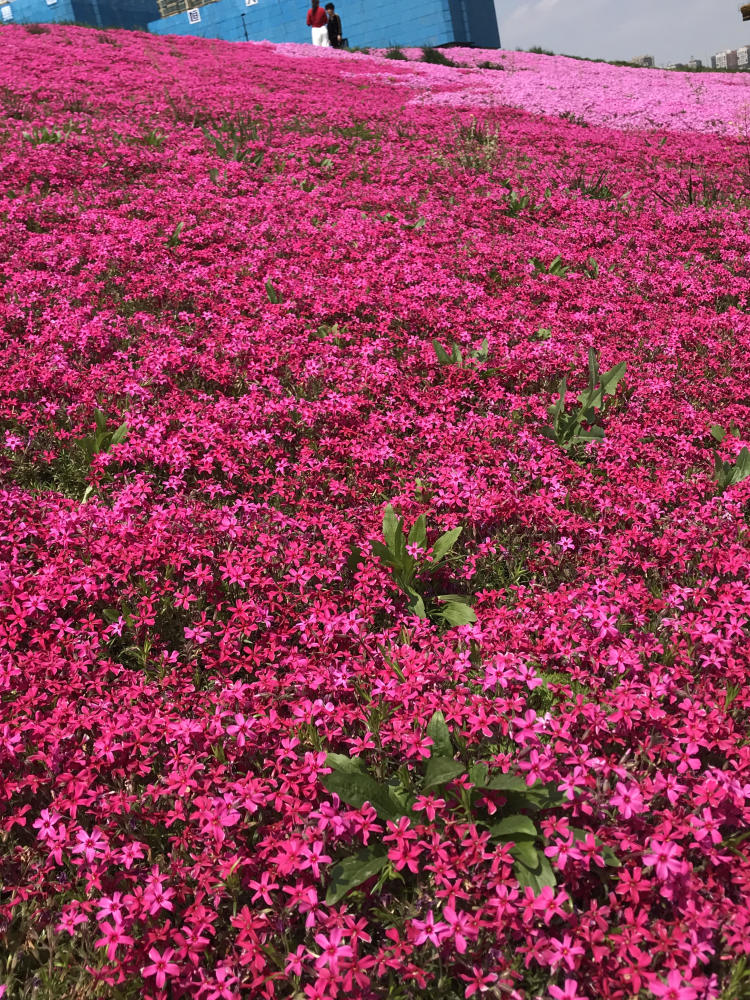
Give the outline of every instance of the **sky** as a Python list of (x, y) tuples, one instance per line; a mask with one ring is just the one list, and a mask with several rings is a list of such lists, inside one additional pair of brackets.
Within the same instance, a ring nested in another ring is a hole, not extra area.
[(503, 49), (514, 49), (540, 45), (557, 53), (608, 59), (628, 59), (645, 54), (653, 55), (659, 65), (686, 61), (693, 56), (707, 62), (712, 53), (750, 43), (750, 22), (742, 22), (738, 0), (495, 0)]

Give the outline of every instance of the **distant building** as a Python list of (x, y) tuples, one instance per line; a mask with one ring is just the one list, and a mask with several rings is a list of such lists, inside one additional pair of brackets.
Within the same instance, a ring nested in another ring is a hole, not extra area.
[(636, 57), (632, 60), (633, 65), (652, 68), (655, 66), (655, 58), (651, 55), (644, 55)]
[(716, 54), (716, 69), (734, 69), (738, 68), (738, 55), (737, 50), (725, 50)]
[(744, 68), (750, 66), (750, 46), (746, 45), (737, 49), (737, 62), (739, 68)]
[(693, 58), (693, 59), (689, 60), (687, 64), (688, 68), (692, 70), (697, 70), (702, 69), (703, 65), (702, 60)]
[(715, 70), (717, 67), (717, 59), (716, 55), (712, 55), (710, 58), (710, 62), (711, 68)]

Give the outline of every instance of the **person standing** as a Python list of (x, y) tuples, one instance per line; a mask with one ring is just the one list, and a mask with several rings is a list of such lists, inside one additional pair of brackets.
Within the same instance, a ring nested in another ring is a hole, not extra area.
[(342, 48), (342, 38), (343, 34), (340, 16), (335, 13), (335, 8), (334, 3), (330, 2), (325, 5), (326, 12), (328, 19), (327, 28), (330, 45), (335, 48)]
[(311, 28), (312, 42), (314, 46), (330, 47), (327, 25), (327, 16), (325, 10), (320, 7), (319, 0), (311, 0), (311, 7), (308, 11), (307, 16), (307, 25)]

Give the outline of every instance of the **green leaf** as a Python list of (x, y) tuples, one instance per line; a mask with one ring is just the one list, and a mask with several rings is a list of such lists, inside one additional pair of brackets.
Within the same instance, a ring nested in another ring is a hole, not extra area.
[(713, 424), (710, 429), (710, 433), (713, 438), (719, 443), (723, 441), (727, 434), (727, 432), (724, 428), (717, 424)]
[(514, 865), (514, 873), (522, 887), (531, 887), (536, 896), (540, 894), (542, 889), (546, 886), (553, 888), (556, 884), (556, 878), (547, 858), (543, 854), (539, 854), (537, 866), (530, 868), (518, 860)]
[(506, 817), (499, 822), (490, 827), (491, 836), (507, 840), (535, 840), (538, 836), (537, 828), (529, 817), (520, 814)]
[(406, 587), (405, 590), (410, 595), (409, 605), (409, 609), (418, 617), (422, 619), (426, 619), (427, 615), (424, 603), (423, 597), (410, 587)]
[[(454, 601), (447, 601), (441, 608), (440, 613), (441, 616), (450, 626), (457, 627), (469, 624), (473, 624), (477, 622), (477, 617), (472, 608), (462, 602)], [(445, 602), (445, 596), (441, 599)]]
[(740, 452), (735, 463), (735, 473), (733, 477), (733, 483), (738, 483), (750, 476), (750, 452), (745, 445)]
[(448, 727), (445, 721), (445, 717), (441, 711), (436, 711), (431, 718), (427, 726), (427, 736), (434, 742), (430, 752), (432, 758), (438, 757), (449, 758), (453, 757), (453, 748)]
[(601, 853), (604, 860), (608, 866), (618, 868), (623, 866), (621, 862), (613, 850), (608, 845), (602, 845)]
[(219, 137), (210, 132), (206, 126), (202, 126), (202, 130), (204, 134), (214, 145), (221, 158), (228, 159), (226, 149)]
[[(623, 866), (612, 849), (595, 836), (594, 838), (596, 845), (600, 848), (600, 852), (605, 862), (608, 866), (618, 868)], [(571, 827), (570, 831), (576, 841), (584, 841), (590, 832), (580, 828)]]
[(111, 439), (111, 445), (115, 445), (123, 442), (127, 437), (129, 433), (129, 427), (127, 422), (123, 422), (113, 433)]
[(580, 441), (600, 441), (604, 439), (605, 435), (604, 429), (598, 425), (593, 425), (587, 429), (579, 431), (576, 435), (576, 438)]
[(85, 438), (81, 439), (79, 443), (83, 451), (85, 456), (90, 463), (96, 451), (98, 450), (95, 437), (93, 434)]
[(380, 542), (376, 541), (371, 541), (371, 549), (374, 555), (381, 559), (386, 565), (400, 570), (402, 567), (402, 562), (395, 555), (392, 551)]
[(522, 796), (525, 807), (535, 809), (551, 808), (560, 805), (564, 800), (564, 796), (560, 793), (555, 785), (549, 784), (543, 784), (538, 781), (532, 786), (527, 786)]
[(540, 866), (538, 852), (528, 840), (518, 840), (510, 849), (511, 856), (517, 861), (532, 871), (538, 870)]
[(345, 755), (333, 753), (327, 753), (325, 766), (344, 773), (364, 773), (365, 763), (363, 759), (359, 757), (352, 758)]
[(331, 871), (331, 881), (328, 888), (325, 901), (328, 906), (335, 905), (350, 891), (380, 872), (388, 863), (387, 848), (382, 845), (372, 844), (334, 865)]
[(346, 565), (350, 572), (354, 573), (359, 565), (363, 562), (363, 554), (357, 543), (354, 543), (346, 560)]
[(408, 544), (417, 544), (420, 548), (425, 549), (427, 541), (426, 524), (426, 516), (423, 514), (416, 519), (409, 532), (408, 537)]
[(429, 760), (427, 765), (423, 787), (424, 790), (439, 785), (445, 784), (460, 775), (466, 773), (466, 769), (462, 762), (454, 760), (450, 758), (440, 756), (438, 757), (433, 757)]
[(613, 396), (619, 383), (626, 373), (627, 363), (623, 361), (615, 365), (607, 372), (600, 376), (600, 383), (602, 390), (605, 395)]
[(564, 409), (567, 390), (567, 380), (565, 376), (559, 384), (558, 389), (559, 396), (556, 403), (548, 407), (548, 413), (555, 423), (556, 425), (559, 418)]
[(588, 353), (588, 389), (590, 392), (594, 390), (599, 381), (599, 356), (597, 351), (593, 348), (589, 346)]
[(107, 416), (102, 410), (97, 408), (94, 412), (94, 417), (97, 428), (100, 431), (106, 431), (107, 425)]
[(399, 530), (400, 521), (395, 512), (390, 502), (385, 509), (383, 520), (383, 535), (387, 546), (393, 553), (397, 553), (396, 540), (396, 536)]
[(433, 565), (437, 565), (446, 556), (450, 553), (462, 532), (462, 527), (457, 527), (446, 532), (437, 539), (433, 547), (432, 558)]
[(337, 794), (342, 801), (356, 809), (369, 802), (376, 811), (379, 818), (386, 820), (395, 820), (406, 813), (392, 798), (387, 788), (362, 771), (335, 767), (330, 758), (340, 755), (328, 755), (327, 766), (334, 767), (332, 774), (321, 776), (321, 783), (329, 792)]
[(451, 358), (439, 342), (435, 339), (433, 339), (432, 344), (437, 359), (441, 366), (446, 366), (451, 364)]
[(486, 764), (482, 762), (478, 762), (470, 767), (469, 772), (469, 777), (472, 784), (478, 788), (481, 789), (485, 788), (488, 776), (488, 769)]
[(527, 792), (529, 789), (524, 779), (517, 775), (511, 774), (500, 774), (492, 778), (481, 787), (490, 790), (516, 792)]
[(181, 234), (185, 225), (184, 221), (179, 221), (167, 241), (167, 246), (171, 248), (178, 246), (181, 241)]

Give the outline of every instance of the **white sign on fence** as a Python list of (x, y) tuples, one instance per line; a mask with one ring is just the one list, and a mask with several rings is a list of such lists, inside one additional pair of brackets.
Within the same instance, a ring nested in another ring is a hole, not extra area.
[(245, 0), (245, 6), (249, 7), (250, 6), (256, 5), (258, 2), (258, 0)]
[(201, 19), (200, 10), (198, 9), (192, 9), (188, 11), (188, 20), (190, 24), (195, 24), (200, 23)]
[(57, 0), (46, 0), (47, 5), (49, 6), (53, 6), (57, 4)]
[(12, 11), (10, 5), (5, 5), (0, 8), (0, 12), (3, 21), (8, 21), (12, 20), (13, 16)]

